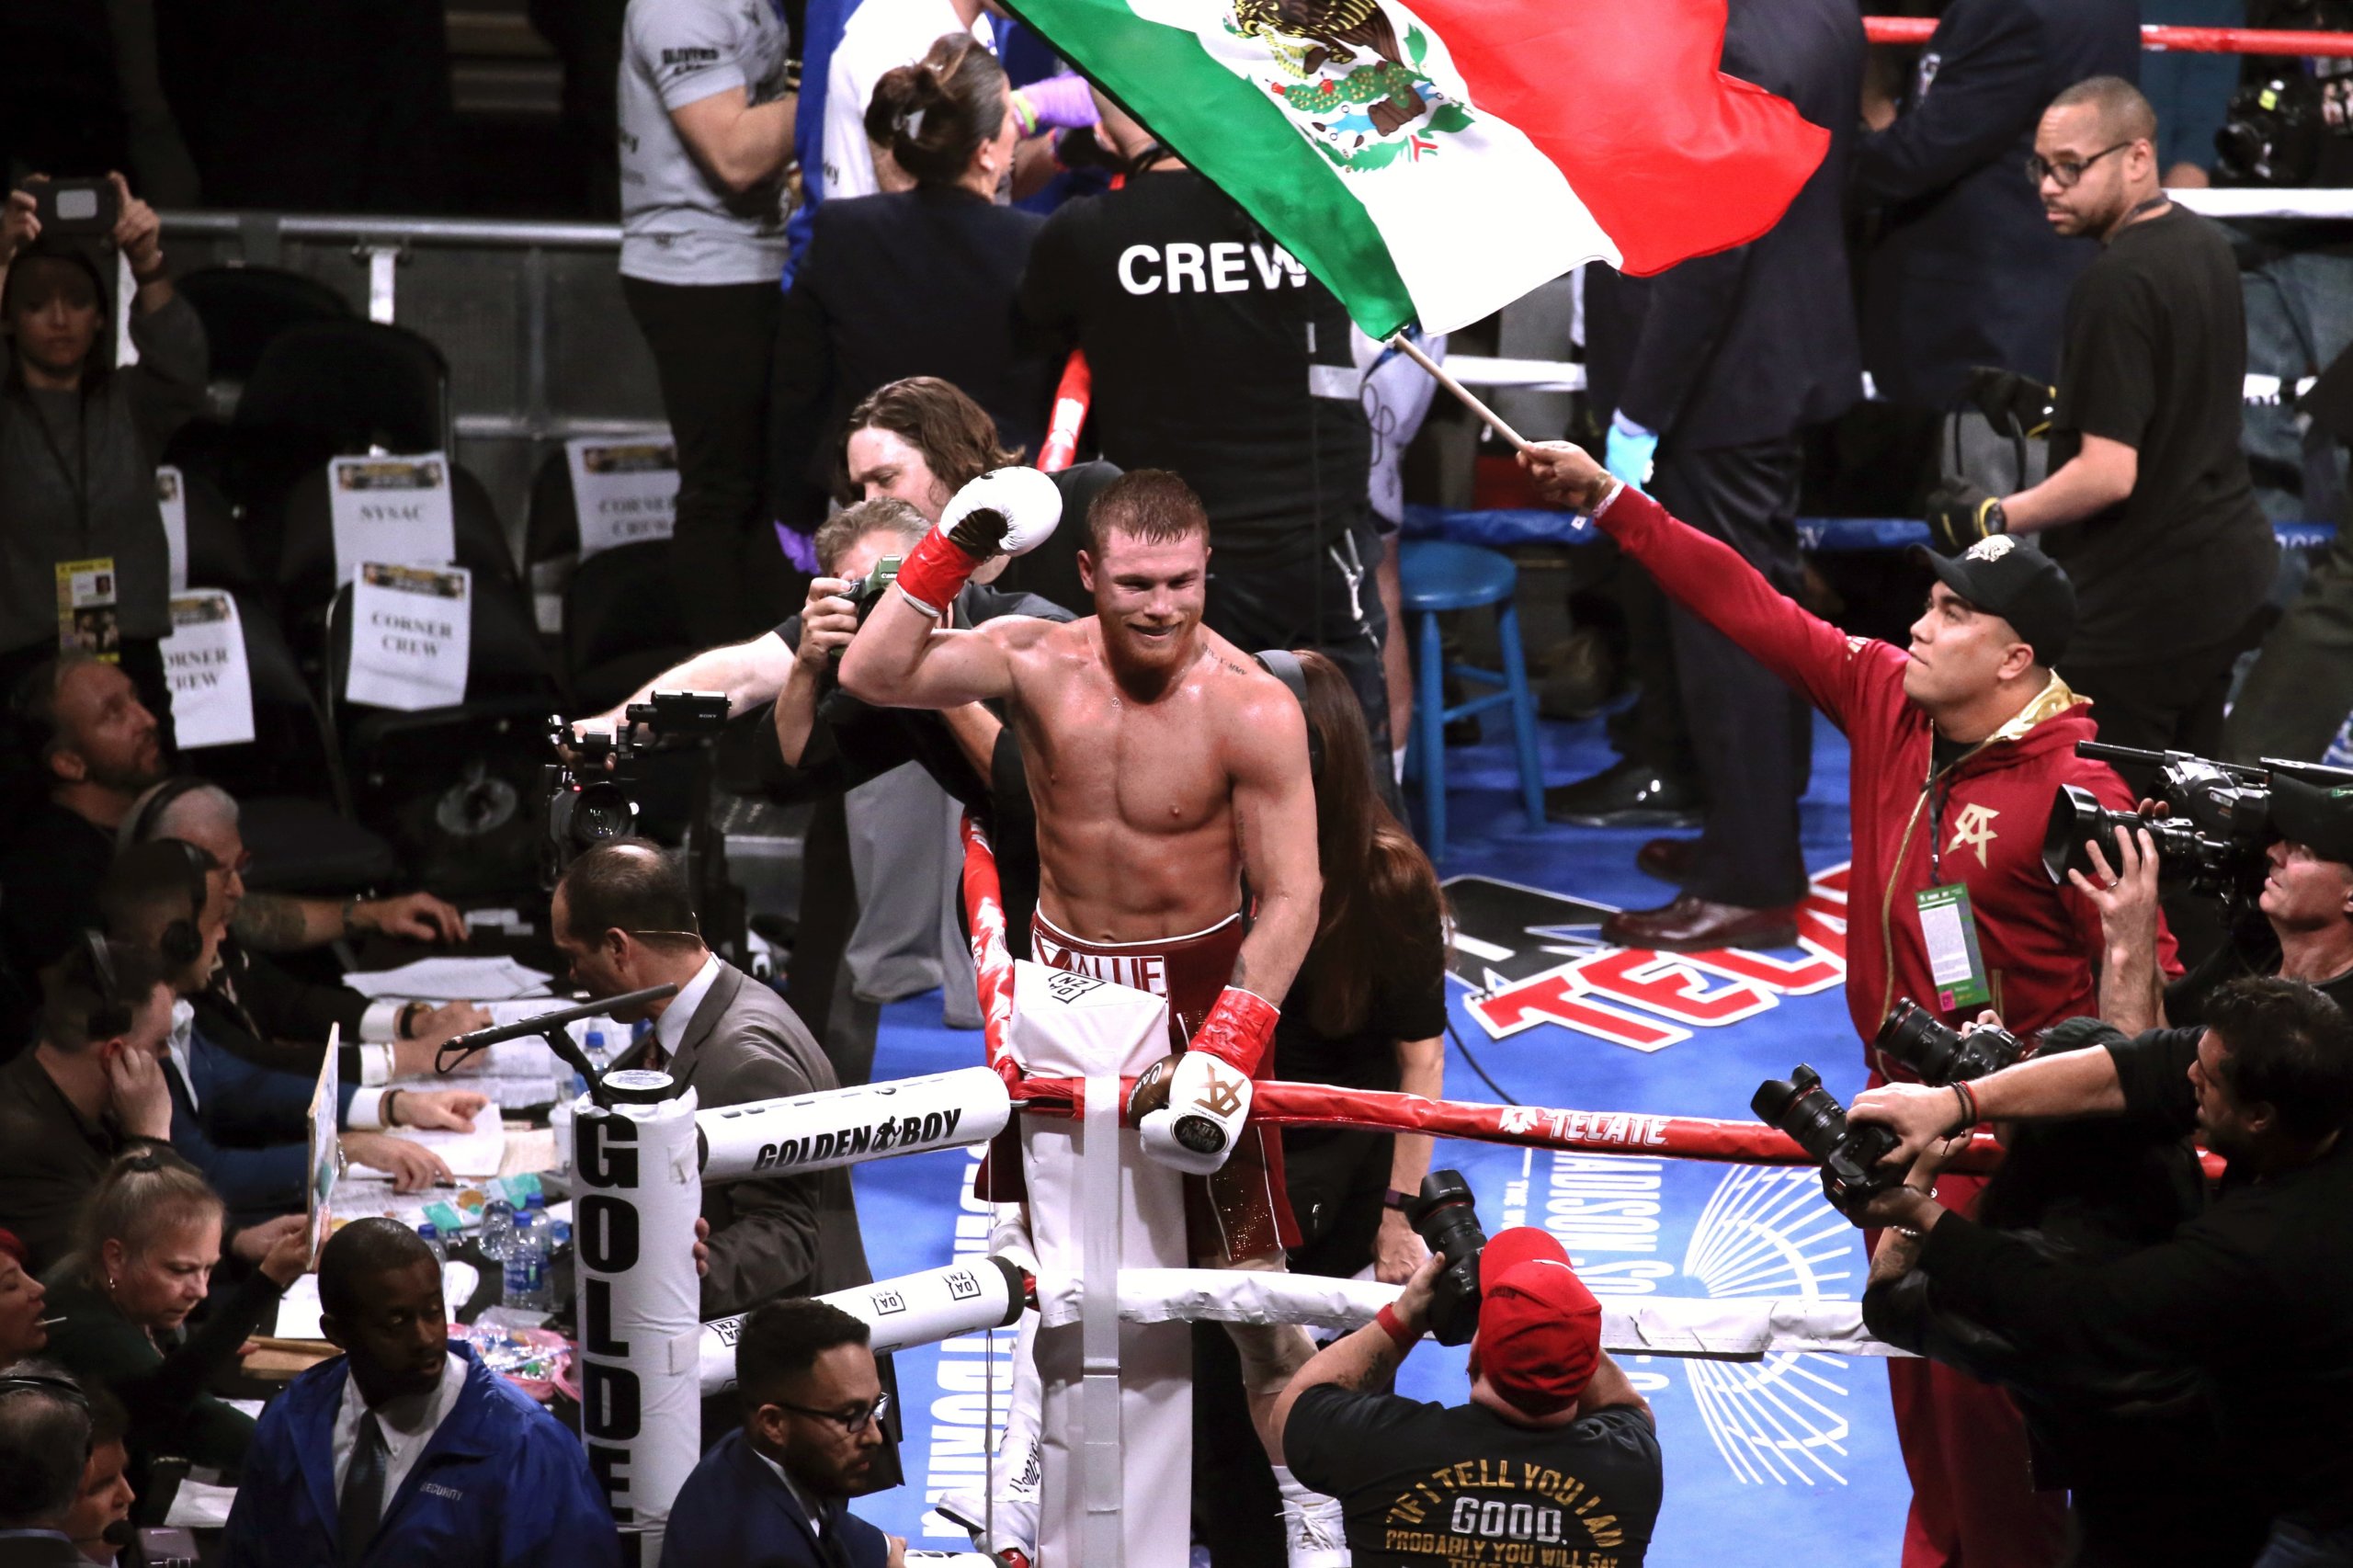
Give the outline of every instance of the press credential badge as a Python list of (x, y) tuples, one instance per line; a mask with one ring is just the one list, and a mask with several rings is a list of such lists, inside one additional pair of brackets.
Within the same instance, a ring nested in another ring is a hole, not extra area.
[(119, 661), (117, 580), (113, 557), (96, 557), (85, 560), (58, 562), (55, 573), (60, 648), (83, 650), (112, 664)]

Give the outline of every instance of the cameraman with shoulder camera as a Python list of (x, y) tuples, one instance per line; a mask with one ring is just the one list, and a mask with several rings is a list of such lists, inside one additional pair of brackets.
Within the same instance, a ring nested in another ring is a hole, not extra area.
[[(0, 207), (0, 306), (11, 350), (0, 392), (0, 688), (6, 688), (66, 644), (119, 662), (170, 747), (170, 696), (159, 643), (168, 632), (168, 549), (153, 470), (170, 432), (199, 410), (210, 364), (204, 330), (192, 306), (177, 296), (165, 268), (157, 214), (115, 174), (105, 182), (31, 180)], [(129, 262), (136, 289), (129, 324), (139, 363), (117, 369), (109, 361), (112, 270), (117, 251)], [(79, 564), (70, 604), (61, 604), (60, 567)]]
[(1601, 1346), (1601, 1305), (1576, 1277), (1558, 1241), (1543, 1229), (1518, 1226), (1496, 1234), (1472, 1262), (1478, 1283), (1467, 1403), (1447, 1407), (1381, 1392), (1432, 1323), (1434, 1292), (1442, 1273), (1460, 1262), (1436, 1250), (1376, 1320), (1317, 1352), (1278, 1398), (1272, 1418), (1295, 1476), (1342, 1501), (1347, 1545), (1358, 1568), (1500, 1560), (1507, 1545), (1534, 1543), (1565, 1561), (1640, 1568), (1663, 1500), (1663, 1459), (1650, 1407)]
[[(2269, 974), (2306, 983), (2353, 1012), (2353, 797), (2277, 771), (2269, 778), (2271, 823), (2280, 835), (2264, 850), (2266, 867), (2256, 905), (2263, 923), (2242, 921), (2225, 944), (2181, 978), (2168, 983), (2156, 961), (2161, 858), (2149, 831), (2116, 828), (2113, 863), (2096, 839), (2084, 846), (2093, 875), (2071, 869), (2068, 879), (2100, 911), (2105, 955), (2099, 987), (2099, 1017), (2129, 1035), (2173, 1025), (2196, 1026), (2207, 998), (2218, 986), (2233, 979)], [(2163, 802), (2143, 801), (2143, 815), (2167, 813)]]
[(2233, 981), (2210, 998), (2203, 1030), (2156, 1030), (2128, 1041), (2020, 1062), (1962, 1087), (1893, 1085), (1859, 1096), (1850, 1119), (1890, 1127), (1898, 1136), (1888, 1164), (1909, 1162), (1936, 1139), (1977, 1122), (2123, 1115), (2156, 1139), (2194, 1135), (2229, 1165), (2211, 1206), (2164, 1243), (2102, 1265), (2068, 1262), (1946, 1210), (1927, 1194), (1898, 1185), (1860, 1209), (1857, 1222), (1891, 1226), (1919, 1244), (1917, 1262), (1942, 1306), (1998, 1334), (2023, 1357), (2079, 1358), (2115, 1369), (2194, 1367), (2221, 1433), (2213, 1462), (2237, 1465), (2272, 1520), (2259, 1568), (2353, 1566), (2353, 1148), (2341, 1134), (2353, 1111), (2353, 1026), (2336, 1005), (2305, 983), (2278, 978)]

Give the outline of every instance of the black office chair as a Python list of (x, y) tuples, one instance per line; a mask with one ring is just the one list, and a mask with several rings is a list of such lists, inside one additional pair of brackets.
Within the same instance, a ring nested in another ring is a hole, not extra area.
[(432, 342), (406, 328), (364, 321), (303, 323), (278, 333), (264, 348), (236, 405), (220, 472), (223, 487), (244, 508), (249, 548), (257, 562), (279, 558), (284, 500), (296, 483), (335, 455), (359, 455), (375, 449), (400, 454), (452, 450), (454, 435), (447, 361)]
[(527, 571), (540, 564), (576, 556), (579, 550), (577, 506), (567, 450), (559, 445), (542, 460), (534, 475), (529, 495), (525, 535), (524, 565)]
[[(274, 582), (296, 617), (320, 615), (338, 586), (327, 466), (324, 463), (295, 482), (285, 497), (279, 517), (280, 545)], [(487, 579), (511, 589), (518, 585), (516, 564), (494, 502), (486, 487), (471, 472), (452, 462), (449, 478), (453, 519), (454, 563), (470, 568), (480, 585)]]
[(250, 598), (274, 605), (274, 595), (264, 592), (267, 584), (253, 563), (231, 502), (213, 482), (200, 472), (183, 472), (188, 556), (188, 582), (190, 586), (232, 589), (239, 595), (241, 613)]
[(564, 680), (575, 711), (596, 712), (611, 707), (662, 671), (685, 660), (699, 650), (678, 621), (667, 574), (668, 542), (649, 541), (602, 551), (580, 562), (565, 593), (563, 639)]
[(344, 696), (349, 668), (352, 590), (347, 584), (336, 595), (328, 617), (324, 676), (329, 731), (350, 780), (355, 809), (363, 822), (387, 835), (419, 882), (455, 899), (525, 896), (537, 885), (542, 813), (540, 767), (549, 759), (545, 725), (561, 702), (555, 676), (539, 638), (527, 598), (512, 584), (477, 577), (471, 600), (468, 679), (465, 699), (458, 704), (415, 712), (350, 704)]
[(309, 324), (350, 322), (358, 319), (351, 306), (332, 287), (310, 276), (276, 267), (244, 266), (199, 268), (174, 278), (175, 290), (192, 305), (206, 328), (213, 381), (243, 383), (252, 376), (269, 343), (290, 329)]

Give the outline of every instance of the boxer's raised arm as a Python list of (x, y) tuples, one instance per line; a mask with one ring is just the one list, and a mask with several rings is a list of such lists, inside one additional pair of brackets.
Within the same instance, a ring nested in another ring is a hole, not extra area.
[(1311, 944), (1319, 921), (1321, 888), (1316, 815), (1304, 715), (1287, 691), (1278, 688), (1237, 712), (1231, 736), (1233, 815), (1238, 849), (1254, 903), (1251, 930), (1238, 955), (1230, 983), (1279, 1006)]
[(1013, 654), (1054, 623), (1030, 618), (1005, 617), (972, 631), (940, 630), (933, 619), (896, 594), (885, 594), (843, 653), (839, 672), (840, 684), (857, 698), (876, 705), (939, 710), (1013, 694)]

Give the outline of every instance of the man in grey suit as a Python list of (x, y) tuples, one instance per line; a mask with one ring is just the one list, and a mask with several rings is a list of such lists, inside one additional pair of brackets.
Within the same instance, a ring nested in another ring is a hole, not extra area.
[[(700, 1107), (724, 1107), (837, 1087), (830, 1062), (800, 1017), (768, 987), (718, 958), (700, 938), (683, 871), (675, 858), (644, 839), (620, 838), (603, 845), (574, 860), (552, 895), (551, 927), (578, 983), (593, 998), (675, 983), (676, 995), (613, 1015), (622, 1022), (649, 1018), (654, 1026), (617, 1065), (658, 1068), (695, 1089)], [(701, 1212), (710, 1232), (700, 1306), (705, 1320), (738, 1313), (780, 1295), (814, 1296), (870, 1281), (847, 1168), (706, 1187)]]

